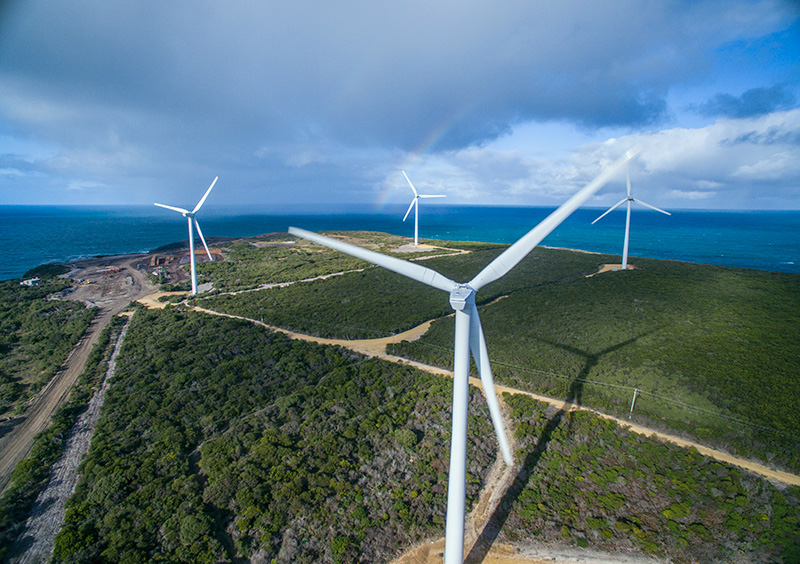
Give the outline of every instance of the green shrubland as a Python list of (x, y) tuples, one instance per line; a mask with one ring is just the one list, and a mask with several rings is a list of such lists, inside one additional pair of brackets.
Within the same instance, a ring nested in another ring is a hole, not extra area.
[[(211, 562), (250, 559), (283, 562), (386, 562), (413, 543), (442, 534), (447, 476), (450, 381), (408, 368), (365, 358), (341, 349), (293, 341), (246, 322), (197, 314), (178, 306), (162, 311), (140, 311), (134, 316), (76, 494), (70, 501), (65, 526), (56, 541), (56, 562)], [(634, 419), (791, 468), (797, 467), (799, 424), (795, 402), (798, 344), (798, 276), (664, 261), (631, 260), (639, 269), (587, 277), (612, 257), (540, 247), (504, 278), (480, 291), (479, 307), (498, 381), (625, 416), (634, 387), (640, 390)], [(685, 449), (630, 433), (587, 412), (562, 413), (523, 396), (507, 396), (519, 469), (484, 536), (523, 545), (540, 542), (613, 551), (643, 552), (677, 562), (733, 561), (794, 562), (800, 553), (800, 489), (783, 488)], [(447, 367), (452, 361), (452, 322), (446, 294), (371, 266), (362, 271), (280, 288), (194, 300), (199, 305), (316, 335), (357, 338), (386, 336), (439, 316), (423, 339), (394, 346), (392, 353)], [(269, 281), (299, 280), (353, 266), (308, 244), (290, 250), (297, 255), (277, 261), (290, 248), (247, 245), (221, 287), (254, 287)], [(475, 501), (496, 448), (482, 398), (473, 391), (470, 402), (468, 500)], [(498, 245), (463, 244), (470, 252), (422, 262), (457, 281), (468, 281), (503, 250)], [(354, 242), (385, 251), (396, 241), (356, 233)], [(248, 271), (248, 261), (272, 262), (298, 264), (296, 269), (264, 264)], [(258, 280), (271, 267), (273, 278)]]
[[(54, 376), (95, 315), (96, 308), (87, 308), (82, 304), (70, 301), (47, 299), (52, 295), (67, 289), (70, 284), (65, 280), (51, 278), (43, 280), (42, 284), (32, 287), (20, 285), (18, 280), (0, 281), (0, 414), (18, 413), (24, 409), (24, 402), (34, 394)], [(47, 271), (60, 272), (61, 269), (48, 268)]]
[(590, 547), (610, 552), (637, 551), (668, 558), (670, 562), (797, 562), (800, 555), (800, 487), (778, 489), (769, 482), (698, 454), (695, 450), (682, 448), (629, 432), (586, 411), (562, 412), (522, 395), (504, 395), (516, 424), (517, 460), (522, 466), (491, 522), (503, 524), (500, 540), (524, 544), (538, 542)]
[[(588, 278), (579, 271), (552, 284), (510, 293), (508, 297), (480, 310), (495, 372), (501, 382), (527, 390), (564, 398), (622, 416), (628, 413), (634, 387), (642, 391), (636, 403), (635, 420), (656, 427), (665, 427), (734, 451), (745, 456), (756, 456), (796, 470), (800, 468), (800, 412), (795, 405), (800, 394), (800, 380), (794, 377), (800, 356), (800, 276), (675, 262), (636, 259), (638, 270), (606, 273)], [(443, 366), (451, 365), (452, 321), (440, 320), (421, 340), (390, 347), (392, 353)]]
[(204, 262), (197, 265), (198, 273), (203, 282), (213, 281), (215, 291), (235, 291), (257, 287), (264, 284), (293, 281), (367, 266), (362, 262), (336, 252), (319, 252), (304, 245), (257, 246), (258, 241), (238, 241), (228, 246), (224, 261)]
[(0, 561), (5, 562), (9, 556), (8, 552), (22, 533), (34, 502), (47, 485), (51, 467), (61, 455), (65, 447), (68, 436), (79, 416), (84, 412), (91, 397), (104, 375), (118, 335), (127, 319), (116, 316), (109, 325), (104, 329), (90, 354), (83, 372), (70, 393), (69, 400), (56, 411), (48, 428), (38, 434), (35, 439), (29, 455), (17, 465), (6, 489), (0, 498)]
[[(450, 380), (405, 367), (355, 355), (343, 349), (293, 341), (247, 322), (173, 309), (137, 312), (131, 323), (83, 471), (83, 478), (68, 506), (65, 525), (56, 539), (55, 562), (213, 562), (252, 558), (290, 562), (388, 562), (402, 548), (422, 539), (442, 534), (448, 462)], [(468, 498), (474, 502), (496, 449), (481, 396), (471, 392)]]
[[(265, 284), (289, 282), (372, 266), (367, 263), (339, 252), (312, 244), (285, 234), (270, 234), (239, 240), (223, 245), (225, 260), (199, 263), (197, 269), (204, 282), (214, 282), (214, 292), (227, 292), (255, 288)], [(389, 254), (396, 248), (408, 243), (408, 239), (383, 233), (367, 232), (329, 232), (343, 238), (348, 242)], [(452, 251), (436, 249), (412, 254), (398, 253), (403, 258), (428, 256)]]
[[(242, 294), (217, 296), (196, 301), (197, 305), (262, 321), (269, 324), (318, 336), (340, 338), (377, 338), (404, 331), (430, 319), (447, 315), (452, 312), (446, 293), (380, 268), (369, 266), (363, 271), (347, 273), (341, 276)], [(566, 254), (563, 262), (550, 269), (538, 268), (543, 256), (547, 256), (550, 251), (542, 250), (522, 263), (520, 270), (483, 290), (479, 296), (480, 303), (487, 303), (509, 292), (551, 283), (577, 268), (592, 270), (597, 265), (581, 256), (572, 261), (574, 253)], [(471, 253), (429, 259), (419, 263), (434, 269), (455, 280), (468, 280), (502, 251), (495, 245), (470, 244), (475, 250)]]
[[(636, 270), (603, 273), (587, 278), (615, 257), (559, 249), (537, 248), (505, 277), (481, 290), (477, 299), (497, 380), (520, 388), (570, 400), (622, 416), (627, 415), (635, 388), (639, 390), (634, 416), (638, 422), (665, 429), (794, 470), (800, 470), (800, 411), (795, 403), (800, 395), (800, 380), (794, 377), (800, 356), (800, 279), (797, 275), (634, 258)], [(368, 268), (362, 272), (245, 294), (220, 296), (197, 302), (207, 307), (305, 333), (332, 338), (377, 338), (400, 332), (432, 318), (441, 318), (422, 339), (390, 346), (390, 353), (443, 367), (451, 367), (453, 324), (446, 294), (379, 268)], [(466, 244), (471, 253), (426, 260), (422, 263), (458, 281), (468, 281), (503, 250), (498, 245)]]

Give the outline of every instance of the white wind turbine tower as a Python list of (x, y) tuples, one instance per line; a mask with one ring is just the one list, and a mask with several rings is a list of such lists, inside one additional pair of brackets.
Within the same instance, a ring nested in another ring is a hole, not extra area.
[(154, 205), (181, 213), (188, 221), (190, 260), (191, 283), (192, 285), (191, 295), (197, 295), (197, 285), (196, 264), (194, 247), (193, 224), (197, 229), (198, 234), (208, 255), (210, 261), (214, 260), (209, 250), (199, 225), (195, 217), (195, 215), (202, 206), (218, 179), (216, 176), (213, 181), (203, 196), (192, 211), (158, 203), (154, 203)]
[(629, 236), (631, 212), (631, 206), (633, 202), (667, 215), (671, 215), (670, 213), (655, 207), (633, 197), (631, 193), (630, 172), (628, 167), (626, 175), (627, 181), (627, 197), (617, 203), (600, 216), (593, 221), (592, 225), (609, 213), (627, 201), (627, 212), (623, 251), (622, 262), (622, 271), (627, 269), (629, 241)]
[(469, 362), (471, 352), (479, 371), (491, 418), (504, 460), (510, 466), (513, 462), (505, 432), (493, 382), (486, 344), (475, 301), (476, 291), (505, 275), (568, 216), (605, 184), (625, 164), (634, 156), (635, 152), (631, 150), (496, 258), (468, 283), (458, 283), (427, 267), (371, 251), (298, 228), (290, 227), (289, 233), (365, 260), (448, 293), (451, 307), (455, 310), (455, 326), (451, 445), (446, 523), (446, 541), (444, 564), (462, 564), (464, 545), (465, 486)]
[(418, 231), (419, 209), (419, 198), (436, 198), (445, 197), (445, 195), (431, 195), (419, 194), (404, 171), (402, 172), (411, 188), (414, 193), (414, 197), (403, 219), (404, 222), (413, 208), (415, 208), (415, 219), (414, 242), (414, 246), (418, 246)]

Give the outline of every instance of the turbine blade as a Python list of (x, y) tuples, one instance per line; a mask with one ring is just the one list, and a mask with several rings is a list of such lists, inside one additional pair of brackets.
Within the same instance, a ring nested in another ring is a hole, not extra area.
[(630, 169), (629, 164), (626, 171), (626, 174), (627, 194), (628, 198), (631, 198), (631, 190), (630, 173)]
[(201, 199), (196, 206), (192, 211), (192, 213), (196, 213), (202, 206), (218, 179), (218, 177), (215, 177), (211, 184)]
[(185, 209), (158, 203), (154, 203), (154, 205), (160, 207), (164, 208), (184, 214), (189, 214), (190, 212), (189, 211)]
[(601, 215), (592, 222), (591, 223), (592, 225), (601, 219), (609, 213), (627, 201), (627, 197), (623, 199), (614, 205)]
[(439, 198), (446, 197), (446, 195), (426, 195), (420, 194), (419, 197), (422, 198)]
[(639, 152), (632, 148), (616, 161), (576, 194), (495, 259), (476, 276), (469, 284), (475, 291), (503, 276), (510, 270), (575, 210), (606, 184), (619, 169)]
[(433, 270), (420, 265), (372, 251), (295, 227), (290, 227), (288, 231), (291, 234), (362, 259), (432, 287), (437, 288), (449, 293), (457, 284), (453, 281)]
[(665, 211), (635, 198), (632, 198), (633, 201), (643, 206), (662, 213), (667, 215), (671, 215), (671, 213)]
[(412, 201), (403, 219), (404, 222), (407, 218), (410, 212), (414, 206), (417, 201), (417, 200), (416, 196)]
[(204, 238), (201, 230), (199, 224), (195, 217), (194, 221), (198, 234), (205, 249), (209, 258), (209, 260), (213, 262), (213, 258), (211, 254)]
[(414, 186), (404, 171), (401, 171), (405, 177), (408, 183), (411, 187), (415, 195), (415, 197), (419, 195), (418, 194)]
[(513, 462), (495, 388), (485, 339), (478, 313), (477, 308), (473, 302), (471, 310), (470, 348), (482, 381), (484, 393), (501, 452), (506, 464), (511, 466)]

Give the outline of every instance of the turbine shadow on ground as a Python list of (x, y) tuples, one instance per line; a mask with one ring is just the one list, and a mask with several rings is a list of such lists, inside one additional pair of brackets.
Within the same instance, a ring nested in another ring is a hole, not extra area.
[[(485, 524), (481, 532), (464, 560), (465, 564), (479, 564), (483, 562), (500, 533), (508, 518), (515, 502), (527, 486), (528, 482), (542, 455), (546, 450), (553, 433), (569, 410), (565, 407), (556, 412), (548, 421), (534, 449), (527, 455), (522, 463), (518, 468), (516, 475)], [(581, 388), (583, 383), (577, 382), (570, 390)], [(573, 398), (568, 398), (567, 402), (571, 405)]]
[[(485, 524), (465, 559), (465, 564), (479, 564), (484, 561), (510, 515), (513, 505), (526, 487), (542, 455), (546, 450), (554, 433), (570, 410), (569, 405), (581, 405), (584, 384), (589, 374), (603, 356), (616, 351), (637, 341), (649, 333), (647, 332), (606, 348), (595, 354), (573, 347), (537, 337), (538, 340), (576, 355), (584, 357), (586, 361), (580, 372), (570, 383), (564, 407), (560, 409), (548, 420), (534, 449), (529, 452), (518, 469), (516, 475)], [(567, 434), (572, 430), (568, 420)]]
[(538, 341), (563, 350), (576, 356), (583, 357), (585, 361), (584, 365), (577, 376), (571, 381), (565, 401), (578, 405), (582, 405), (583, 393), (583, 383), (587, 381), (588, 376), (597, 365), (602, 357), (619, 350), (634, 343), (653, 332), (654, 331), (648, 331), (627, 340), (608, 347), (596, 353), (592, 353), (572, 346), (563, 344), (539, 337), (535, 337)]

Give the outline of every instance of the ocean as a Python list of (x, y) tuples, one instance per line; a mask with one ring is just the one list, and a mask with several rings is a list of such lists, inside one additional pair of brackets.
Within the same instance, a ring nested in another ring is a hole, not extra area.
[[(0, 206), (0, 280), (19, 278), (30, 269), (44, 263), (61, 262), (94, 256), (145, 252), (163, 245), (188, 239), (186, 221), (177, 214), (159, 208), (142, 206), (108, 207)], [(800, 274), (800, 211), (672, 211), (670, 216), (639, 208), (632, 212), (629, 256), (676, 260)], [(323, 208), (312, 210), (262, 209), (208, 206), (198, 218), (205, 237), (240, 237), (272, 232), (284, 232), (292, 225), (311, 230), (372, 230), (413, 237), (413, 217), (401, 222), (407, 205), (396, 205), (377, 211), (369, 209)], [(420, 209), (420, 238), (513, 243), (555, 208), (427, 205)], [(596, 224), (590, 225), (605, 209), (581, 208), (544, 240), (543, 245), (622, 255), (625, 212), (617, 209)]]

